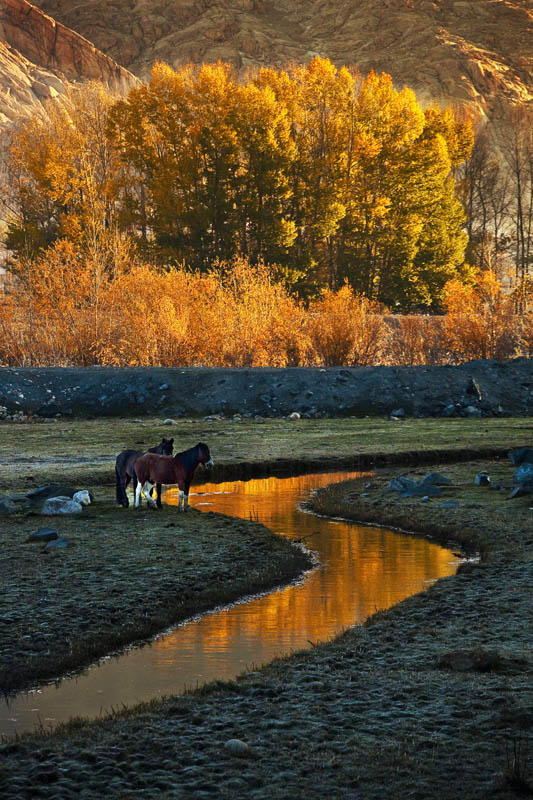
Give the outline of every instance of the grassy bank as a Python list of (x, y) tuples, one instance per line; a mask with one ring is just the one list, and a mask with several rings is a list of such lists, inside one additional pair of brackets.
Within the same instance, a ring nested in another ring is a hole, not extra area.
[[(312, 564), (304, 553), (257, 523), (194, 510), (178, 515), (175, 507), (164, 506), (163, 510), (138, 512), (116, 506), (110, 487), (98, 487), (96, 502), (78, 516), (44, 517), (19, 512), (1, 520), (0, 573), (4, 576), (0, 601), (2, 644), (0, 660), (0, 692), (20, 689), (42, 679), (52, 678), (80, 667), (131, 642), (141, 640), (195, 614), (247, 595), (286, 583)], [(65, 550), (52, 550), (44, 544), (27, 542), (30, 535), (41, 527), (51, 527), (70, 544)]]
[(126, 448), (144, 449), (158, 443), (163, 436), (175, 438), (175, 450), (186, 449), (201, 440), (208, 443), (215, 462), (215, 478), (226, 479), (273, 474), (286, 474), (298, 470), (367, 466), (398, 462), (404, 463), (429, 462), (446, 456), (467, 459), (479, 452), (505, 452), (510, 446), (520, 446), (532, 436), (533, 418), (449, 419), (410, 419), (399, 421), (384, 419), (319, 419), (290, 421), (285, 419), (205, 420), (178, 420), (175, 425), (163, 425), (163, 419), (149, 418), (142, 421), (103, 418), (98, 420), (74, 420), (30, 424), (0, 423), (0, 492), (28, 489), (43, 482), (74, 482), (79, 486), (108, 484), (114, 482), (114, 460), (117, 453)]

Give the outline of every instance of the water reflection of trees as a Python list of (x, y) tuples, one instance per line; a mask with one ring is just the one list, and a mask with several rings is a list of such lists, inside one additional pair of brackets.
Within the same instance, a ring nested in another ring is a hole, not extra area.
[[(417, 537), (398, 534), (391, 531), (324, 519), (296, 510), (297, 503), (315, 487), (324, 483), (324, 476), (306, 475), (293, 478), (273, 478), (233, 483), (207, 484), (194, 488), (191, 504), (210, 503), (204, 508), (247, 519), (257, 514), (260, 522), (275, 531), (293, 538), (303, 538), (310, 548), (318, 552), (322, 565), (302, 585), (285, 589), (222, 612), (209, 615), (158, 642), (156, 646), (163, 649), (176, 647), (178, 636), (181, 648), (219, 653), (242, 645), (243, 653), (255, 648), (255, 661), (271, 658), (273, 649), (278, 653), (328, 639), (341, 630), (363, 620), (377, 610), (384, 609), (425, 588), (432, 580), (454, 573), (455, 567), (450, 551)], [(355, 476), (338, 473), (330, 476), (332, 482)], [(166, 500), (174, 502), (173, 494), (167, 493)]]

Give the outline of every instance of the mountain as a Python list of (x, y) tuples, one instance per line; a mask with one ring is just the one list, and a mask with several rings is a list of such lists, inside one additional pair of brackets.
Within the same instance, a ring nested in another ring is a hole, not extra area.
[(163, 60), (175, 66), (188, 62), (230, 60), (239, 70), (264, 65), (282, 66), (290, 62), (305, 62), (317, 54), (329, 57), (334, 63), (356, 65), (365, 75), (370, 69), (391, 74), (397, 86), (410, 85), (422, 101), (436, 101), (441, 104), (465, 105), (481, 115), (496, 116), (502, 104), (533, 101), (533, 10), (530, 0), (132, 0), (86, 0), (36, 0), (40, 8), (93, 42), (100, 50), (145, 79), (154, 61)]
[(0, 0), (0, 127), (4, 127), (21, 115), (29, 113), (48, 99), (64, 92), (69, 84), (94, 79), (100, 80), (109, 85), (129, 84), (136, 79), (129, 71), (120, 66), (110, 57), (102, 53), (84, 37), (52, 19), (26, 0)]

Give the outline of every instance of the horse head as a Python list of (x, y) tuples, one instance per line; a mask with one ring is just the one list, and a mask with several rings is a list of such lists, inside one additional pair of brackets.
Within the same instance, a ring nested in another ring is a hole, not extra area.
[(164, 436), (159, 446), (159, 450), (160, 454), (165, 455), (173, 455), (173, 443), (174, 439), (172, 438), (167, 440)]
[(199, 463), (203, 464), (206, 468), (210, 468), (214, 466), (214, 462), (211, 457), (210, 452), (208, 446), (204, 443), (201, 442), (196, 445), (198, 455), (198, 459)]

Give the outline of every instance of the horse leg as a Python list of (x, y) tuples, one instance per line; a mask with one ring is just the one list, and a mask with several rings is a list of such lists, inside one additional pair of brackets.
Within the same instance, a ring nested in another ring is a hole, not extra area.
[(189, 507), (189, 497), (190, 481), (186, 481), (184, 484), (184, 495), (183, 500), (184, 504), (183, 511), (187, 511)]
[(128, 507), (129, 503), (126, 493), (122, 475), (122, 471), (115, 465), (116, 483), (116, 502), (124, 507)]
[(150, 481), (146, 480), (142, 488), (142, 492), (147, 502), (148, 507), (156, 508), (156, 502), (152, 498), (150, 492), (153, 487), (153, 485)]
[(140, 482), (138, 480), (137, 485), (135, 491), (135, 508), (137, 509), (141, 508), (141, 491), (142, 487)]
[(157, 498), (156, 502), (158, 508), (162, 508), (161, 496), (162, 490), (162, 484), (158, 483), (156, 485), (156, 492)]

